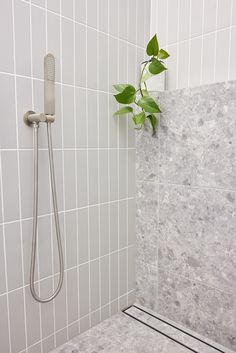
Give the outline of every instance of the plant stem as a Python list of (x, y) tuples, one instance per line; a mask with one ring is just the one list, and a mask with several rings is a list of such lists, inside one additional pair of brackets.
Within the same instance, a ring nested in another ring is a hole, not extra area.
[(149, 61), (147, 61), (143, 67), (143, 69), (142, 69), (139, 81), (139, 88), (142, 98), (144, 96), (142, 90), (142, 83), (141, 83), (143, 75), (147, 65), (148, 65)]

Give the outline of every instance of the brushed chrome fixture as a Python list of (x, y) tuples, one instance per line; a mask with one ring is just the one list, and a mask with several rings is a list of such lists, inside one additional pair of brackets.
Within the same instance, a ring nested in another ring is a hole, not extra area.
[[(55, 119), (55, 57), (51, 54), (47, 54), (44, 58), (44, 108), (45, 112), (38, 114), (32, 111), (26, 112), (24, 116), (24, 122), (29, 126), (33, 128), (34, 161), (34, 188), (33, 211), (33, 223), (32, 246), (31, 254), (30, 277), (30, 288), (33, 298), (40, 303), (46, 303), (54, 299), (59, 293), (63, 283), (64, 271), (64, 266), (62, 246), (58, 213), (57, 202), (55, 177), (53, 155), (51, 127), (51, 123), (53, 123)], [(38, 131), (40, 123), (47, 123), (47, 135), (49, 158), (50, 174), (52, 193), (54, 217), (55, 223), (57, 243), (59, 257), (60, 273), (59, 281), (55, 291), (48, 298), (40, 298), (35, 289), (35, 269), (36, 255), (38, 219)]]

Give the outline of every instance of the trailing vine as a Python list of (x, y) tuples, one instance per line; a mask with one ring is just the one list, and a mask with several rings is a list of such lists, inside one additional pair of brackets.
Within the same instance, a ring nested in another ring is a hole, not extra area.
[(116, 84), (113, 86), (117, 92), (114, 96), (117, 102), (125, 105), (113, 114), (119, 116), (131, 113), (136, 129), (141, 129), (146, 121), (148, 120), (152, 128), (153, 134), (155, 133), (158, 122), (157, 114), (162, 113), (158, 105), (155, 101), (149, 94), (146, 83), (147, 80), (152, 77), (161, 73), (167, 69), (164, 65), (163, 60), (167, 59), (170, 55), (163, 49), (159, 49), (159, 46), (156, 33), (149, 42), (146, 49), (146, 53), (150, 58), (142, 63), (143, 64), (137, 90), (132, 84)]

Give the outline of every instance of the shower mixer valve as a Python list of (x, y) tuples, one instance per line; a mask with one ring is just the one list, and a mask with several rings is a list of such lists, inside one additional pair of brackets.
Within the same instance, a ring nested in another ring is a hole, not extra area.
[(42, 113), (39, 114), (34, 112), (35, 111), (27, 111), (24, 115), (24, 121), (26, 125), (30, 126), (34, 125), (38, 125), (40, 123), (53, 123), (55, 120), (55, 115), (53, 115)]

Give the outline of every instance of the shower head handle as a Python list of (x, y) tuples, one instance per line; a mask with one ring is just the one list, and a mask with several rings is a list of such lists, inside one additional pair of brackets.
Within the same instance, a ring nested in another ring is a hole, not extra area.
[(44, 57), (44, 111), (45, 115), (55, 115), (55, 58), (53, 54), (49, 53)]

